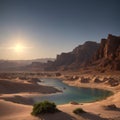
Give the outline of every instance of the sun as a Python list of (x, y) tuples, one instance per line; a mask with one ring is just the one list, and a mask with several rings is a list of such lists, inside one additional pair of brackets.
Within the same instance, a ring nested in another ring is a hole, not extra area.
[(16, 44), (14, 48), (15, 52), (23, 52), (25, 47), (21, 44), (17, 44), (17, 46)]

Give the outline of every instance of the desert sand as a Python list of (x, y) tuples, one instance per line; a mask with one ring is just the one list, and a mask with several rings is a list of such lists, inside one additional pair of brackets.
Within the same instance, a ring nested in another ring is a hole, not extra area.
[[(104, 100), (98, 101), (91, 103), (83, 103), (78, 105), (68, 104), (62, 105), (58, 105), (57, 108), (62, 111), (54, 114), (45, 114), (39, 117), (35, 117), (30, 114), (33, 108), (30, 101), (27, 98), (27, 96), (37, 94), (41, 94), (45, 93), (49, 94), (51, 93), (60, 92), (60, 91), (54, 88), (46, 86), (38, 86), (37, 84), (22, 80), (23, 81), (16, 79), (18, 80), (0, 80), (1, 84), (0, 85), (0, 120), (45, 120), (90, 120), (120, 120), (120, 85), (115, 87), (111, 87), (107, 85), (101, 84), (88, 83), (84, 84), (80, 84), (78, 80), (72, 81), (63, 81), (70, 85), (78, 86), (83, 87), (87, 87), (98, 88), (105, 89), (113, 91), (114, 95), (111, 96)], [(84, 113), (79, 115), (75, 115), (73, 112), (74, 109), (79, 107), (84, 109), (87, 113)], [(117, 108), (108, 108), (107, 106), (112, 104), (116, 105)], [(4, 99), (7, 98), (6, 100)]]

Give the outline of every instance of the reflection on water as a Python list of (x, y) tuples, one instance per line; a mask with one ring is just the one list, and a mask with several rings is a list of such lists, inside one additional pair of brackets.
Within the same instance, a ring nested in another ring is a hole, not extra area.
[(57, 88), (63, 91), (62, 93), (57, 93), (49, 95), (37, 96), (34, 97), (34, 100), (35, 102), (47, 100), (55, 102), (57, 104), (63, 104), (68, 103), (72, 101), (80, 102), (81, 103), (90, 102), (106, 98), (106, 97), (111, 95), (112, 93), (109, 91), (97, 89), (87, 88), (81, 88), (77, 87), (69, 86), (61, 81), (62, 80), (56, 79), (47, 78), (45, 79), (41, 79), (42, 82), (38, 83), (41, 84), (52, 86)]

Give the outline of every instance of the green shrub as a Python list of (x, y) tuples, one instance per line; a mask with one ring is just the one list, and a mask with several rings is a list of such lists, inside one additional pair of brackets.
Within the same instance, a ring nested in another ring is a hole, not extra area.
[(53, 113), (58, 111), (58, 109), (56, 107), (55, 103), (47, 101), (42, 101), (44, 102), (41, 102), (34, 104), (32, 113), (31, 114), (36, 116), (40, 114), (49, 113)]
[(78, 114), (82, 113), (86, 113), (82, 108), (78, 108), (74, 110), (73, 109), (73, 113)]

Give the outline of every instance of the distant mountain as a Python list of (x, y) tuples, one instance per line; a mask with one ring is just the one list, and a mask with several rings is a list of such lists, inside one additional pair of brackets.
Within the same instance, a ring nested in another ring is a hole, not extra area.
[(120, 36), (117, 36), (119, 37), (109, 34), (107, 38), (108, 39), (102, 39), (101, 42), (100, 46), (95, 55), (93, 58), (92, 63), (100, 67), (101, 68), (105, 68), (107, 71), (107, 69), (110, 70), (120, 70)]
[(54, 58), (39, 58), (37, 59), (25, 60), (10, 60), (13, 62), (24, 64), (31, 64), (32, 62), (36, 62), (47, 63), (49, 61), (54, 61), (56, 59)]
[(12, 70), (17, 69), (18, 69), (22, 67), (24, 67), (33, 63), (34, 62), (47, 63), (49, 61), (53, 61), (56, 59), (52, 58), (43, 58), (39, 59), (27, 60), (0, 60), (0, 70), (9, 70), (14, 69)]

